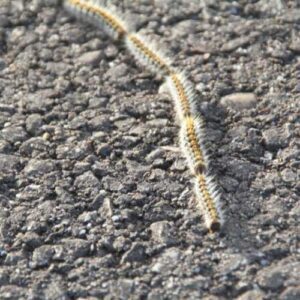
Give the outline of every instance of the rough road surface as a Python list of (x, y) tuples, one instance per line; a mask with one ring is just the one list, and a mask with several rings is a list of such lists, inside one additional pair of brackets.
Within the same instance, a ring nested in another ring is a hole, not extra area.
[(137, 65), (122, 44), (113, 41), (100, 30), (75, 20), (63, 11), (58, 0), (0, 0), (0, 295), (0, 299), (181, 299), (278, 299), (293, 300), (300, 299), (299, 195), (300, 95), (300, 1), (265, 0), (217, 1), (163, 0), (113, 1), (137, 25), (141, 33), (154, 39), (167, 49), (180, 68), (184, 68), (195, 86), (199, 95), (199, 109), (207, 119), (207, 139), (217, 179), (221, 187), (227, 224), (221, 234), (210, 235), (204, 226), (201, 214), (194, 203), (191, 178), (178, 147), (178, 132), (171, 99), (161, 86), (161, 80)]

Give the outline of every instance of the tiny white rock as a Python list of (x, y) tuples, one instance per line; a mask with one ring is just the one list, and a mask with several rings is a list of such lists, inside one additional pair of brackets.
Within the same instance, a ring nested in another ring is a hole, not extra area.
[(237, 111), (240, 110), (250, 109), (256, 106), (257, 102), (257, 98), (255, 94), (253, 93), (232, 93), (234, 94), (227, 95), (221, 98), (220, 103), (224, 106), (232, 109)]
[(91, 51), (83, 54), (79, 57), (78, 58), (78, 62), (83, 65), (90, 65), (94, 66), (98, 65), (102, 57), (102, 52), (100, 51)]

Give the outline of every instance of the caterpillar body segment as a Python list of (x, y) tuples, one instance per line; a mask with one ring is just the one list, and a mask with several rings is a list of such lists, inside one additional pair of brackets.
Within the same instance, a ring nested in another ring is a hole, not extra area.
[(190, 82), (187, 79), (183, 72), (174, 72), (167, 77), (166, 82), (173, 100), (174, 100), (177, 114), (180, 122), (183, 122), (185, 117), (190, 116), (197, 115), (196, 96), (194, 89)]
[(148, 41), (140, 35), (136, 33), (131, 33), (126, 36), (126, 46), (137, 60), (144, 66), (149, 68), (154, 74), (158, 73), (164, 76), (170, 74), (172, 71), (172, 64), (169, 58), (165, 57), (157, 48), (154, 44)]
[(77, 17), (88, 21), (93, 24), (102, 28), (111, 36), (115, 39), (119, 39), (124, 37), (128, 31), (128, 25), (119, 17), (116, 14), (112, 9), (101, 5), (99, 0), (65, 0), (64, 5), (65, 9)]
[(202, 173), (208, 170), (208, 157), (204, 146), (201, 142), (204, 134), (203, 129), (201, 118), (197, 117), (196, 118), (188, 116), (184, 120), (179, 134), (181, 147), (183, 152), (185, 156), (190, 170), (192, 174)]
[(217, 187), (214, 181), (213, 177), (203, 174), (197, 174), (195, 180), (195, 193), (197, 202), (202, 209), (204, 218), (205, 219), (205, 223), (210, 232), (215, 232), (220, 230), (224, 222), (220, 205), (220, 194), (217, 189)]

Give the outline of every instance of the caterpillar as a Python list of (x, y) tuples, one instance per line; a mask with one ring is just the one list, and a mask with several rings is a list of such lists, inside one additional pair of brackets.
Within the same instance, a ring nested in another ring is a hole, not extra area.
[(143, 37), (136, 33), (130, 33), (126, 39), (126, 44), (129, 50), (136, 58), (141, 64), (146, 66), (150, 68), (154, 73), (157, 72), (160, 74), (165, 75), (171, 73), (172, 68), (171, 67), (171, 62), (169, 58), (168, 58), (159, 51), (156, 46)]
[(189, 116), (183, 120), (179, 136), (180, 138), (180, 142), (182, 150), (186, 157), (187, 162), (192, 174), (196, 174), (205, 172), (208, 168), (208, 161), (206, 151), (203, 146), (201, 146), (202, 142), (201, 141), (202, 136), (203, 138), (202, 122), (199, 117), (194, 118)]
[(188, 116), (197, 115), (196, 98), (193, 86), (188, 80), (182, 71), (177, 71), (172, 73), (166, 78), (166, 82), (170, 92), (171, 96), (175, 103), (175, 107), (177, 112), (178, 117), (180, 122), (184, 121), (184, 118)]
[(210, 232), (215, 232), (220, 230), (224, 222), (220, 202), (221, 197), (214, 179), (209, 172), (209, 158), (203, 140), (205, 136), (204, 131), (204, 122), (201, 116), (198, 112), (196, 104), (197, 100), (193, 86), (182, 71), (178, 71), (173, 65), (172, 60), (158, 50), (158, 47), (139, 34), (129, 29), (130, 27), (126, 21), (109, 7), (102, 5), (99, 0), (64, 0), (64, 5), (67, 10), (79, 18), (89, 21), (103, 28), (107, 33), (113, 37), (123, 41), (126, 47), (137, 60), (144, 66), (154, 73), (163, 76), (175, 105), (175, 109), (179, 119), (181, 128), (179, 134), (179, 138), (182, 151), (186, 158), (187, 164), (194, 178), (194, 186), (196, 199), (203, 212), (205, 223)]
[(201, 173), (196, 175), (195, 180), (195, 191), (197, 202), (202, 209), (204, 213), (204, 217), (206, 225), (211, 232), (219, 231), (224, 222), (222, 212), (220, 206), (220, 195), (218, 191), (215, 183), (213, 177)]
[(64, 8), (71, 13), (78, 17), (78, 18), (86, 20), (102, 28), (111, 36), (116, 39), (121, 39), (127, 34), (129, 26), (110, 8), (103, 5), (101, 6), (99, 0), (65, 0), (64, 3)]

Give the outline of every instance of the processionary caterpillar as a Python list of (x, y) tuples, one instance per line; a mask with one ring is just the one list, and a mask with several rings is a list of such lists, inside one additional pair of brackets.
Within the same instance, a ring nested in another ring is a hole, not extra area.
[(181, 128), (179, 137), (182, 149), (186, 157), (189, 168), (192, 174), (195, 178), (195, 193), (197, 201), (202, 209), (206, 225), (211, 232), (219, 231), (223, 223), (223, 219), (220, 204), (220, 195), (213, 177), (209, 173), (209, 159), (203, 141), (205, 136), (203, 127), (204, 122), (196, 107), (196, 96), (193, 85), (189, 82), (183, 72), (179, 72), (173, 67), (171, 59), (164, 55), (150, 42), (139, 34), (129, 29), (130, 27), (126, 21), (111, 8), (104, 5), (98, 0), (64, 0), (64, 5), (68, 11), (78, 17), (91, 22), (105, 29), (108, 34), (114, 38), (122, 40), (127, 48), (140, 63), (153, 72), (165, 77), (172, 99), (174, 99), (176, 112), (179, 118)]
[(75, 15), (79, 18), (83, 19), (101, 27), (110, 35), (114, 38), (118, 39), (123, 37), (128, 33), (128, 29), (124, 21), (111, 9), (105, 7), (100, 5), (100, 1), (93, 1), (87, 0), (89, 1), (77, 0), (65, 0), (64, 5), (65, 9)]
[(194, 116), (198, 114), (196, 104), (196, 96), (192, 85), (185, 76), (183, 72), (178, 71), (174, 72), (169, 75), (166, 79), (167, 85), (169, 89), (171, 95), (175, 103), (176, 109), (180, 122), (182, 122), (186, 116)]

